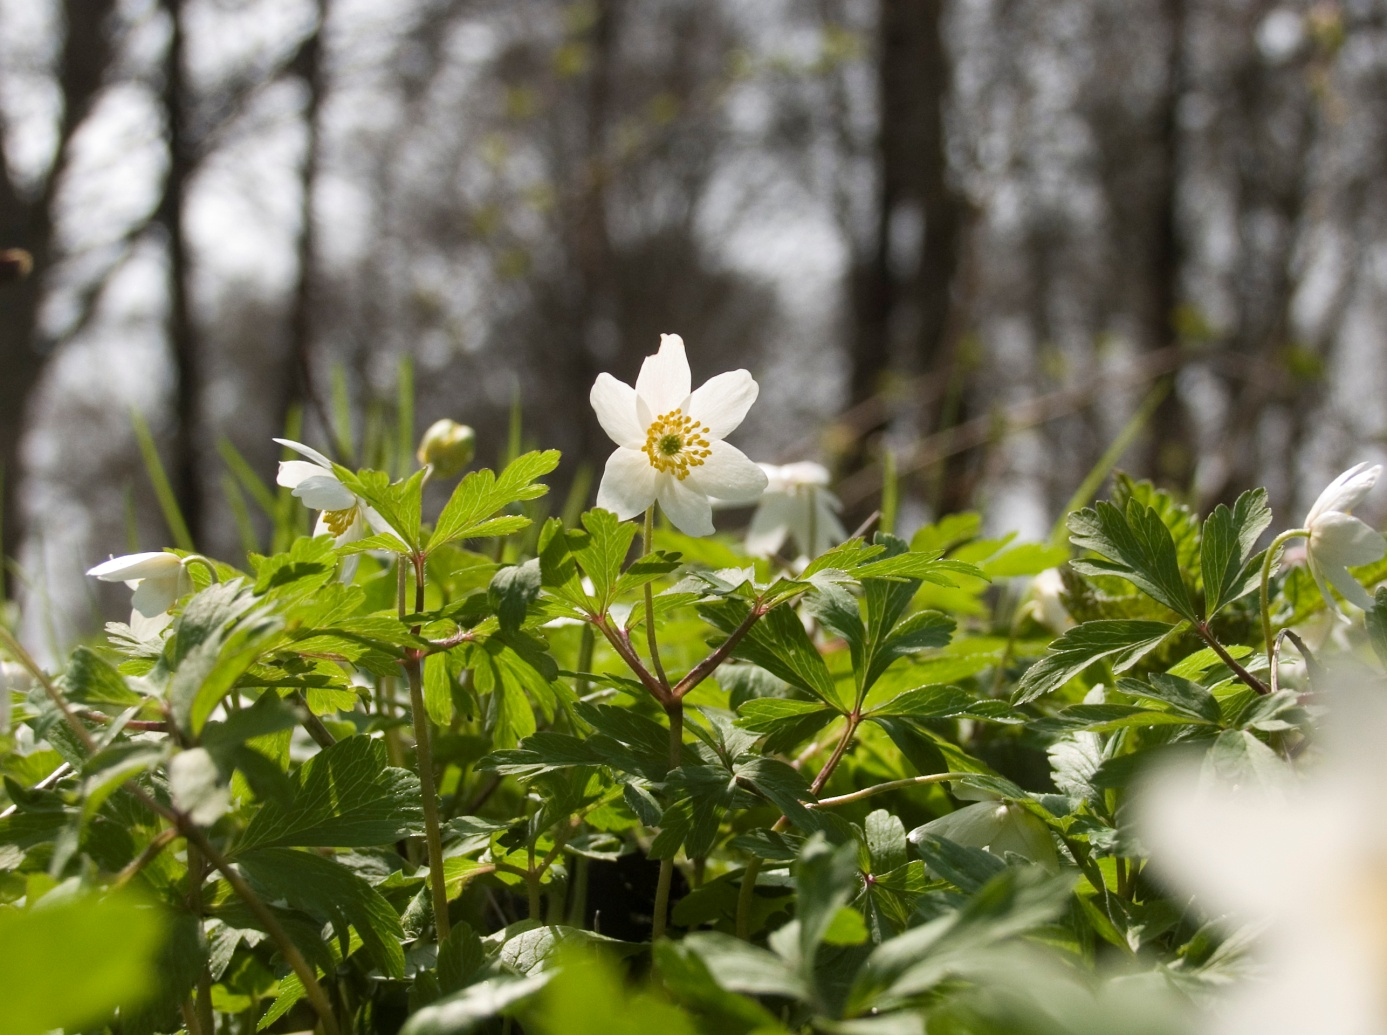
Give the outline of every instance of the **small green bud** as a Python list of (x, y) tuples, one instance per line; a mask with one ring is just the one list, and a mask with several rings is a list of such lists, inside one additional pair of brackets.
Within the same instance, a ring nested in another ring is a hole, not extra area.
[(417, 453), (419, 464), (431, 467), (436, 475), (447, 478), (460, 474), (472, 461), (475, 455), (475, 431), (470, 427), (445, 418), (437, 421), (428, 428), (421, 439)]

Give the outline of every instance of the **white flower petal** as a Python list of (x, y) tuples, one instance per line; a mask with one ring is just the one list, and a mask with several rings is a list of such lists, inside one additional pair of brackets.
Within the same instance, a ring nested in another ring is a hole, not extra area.
[(1373, 600), (1359, 582), (1342, 565), (1323, 564), (1321, 567), (1325, 578), (1336, 588), (1345, 599), (1366, 611), (1373, 607)]
[(1308, 568), (1330, 610), (1341, 619), (1348, 620), (1339, 603), (1330, 590), (1326, 575), (1321, 565), (1317, 563), (1313, 555), (1307, 554), (1306, 560)]
[(182, 560), (176, 555), (165, 552), (144, 552), (112, 558), (88, 570), (86, 574), (107, 582), (126, 582), (132, 580), (175, 576), (182, 568)]
[(357, 497), (332, 475), (321, 473), (317, 476), (304, 479), (291, 493), (311, 509), (323, 511), (337, 511), (344, 510), (357, 506)]
[(307, 457), (320, 466), (331, 472), (333, 463), (325, 456), (312, 448), (293, 440), (275, 438), (273, 441), (302, 455)]
[(691, 417), (707, 426), (715, 439), (724, 438), (738, 427), (758, 396), (759, 386), (746, 369), (740, 369), (716, 375), (692, 393), (686, 412)]
[(645, 359), (635, 386), (635, 391), (651, 410), (652, 418), (680, 408), (689, 397), (691, 389), (691, 375), (681, 336), (667, 334), (662, 336), (658, 353)]
[(639, 424), (637, 416), (637, 395), (636, 390), (604, 372), (599, 374), (590, 392), (590, 402), (602, 427), (612, 440), (620, 446), (638, 450), (645, 442), (647, 422)]
[(154, 577), (141, 579), (135, 587), (131, 602), (133, 610), (147, 618), (151, 618), (168, 611), (177, 600), (180, 594), (180, 578), (175, 574), (171, 576)]
[[(393, 529), (380, 513), (364, 502), (359, 503), (360, 516), (365, 522), (371, 532), (396, 534)], [(363, 530), (361, 538), (370, 533)]]
[(1346, 512), (1363, 499), (1374, 486), (1381, 472), (1381, 467), (1364, 462), (1358, 464), (1339, 475), (1319, 496), (1306, 517), (1305, 527), (1311, 527), (1324, 514), (1335, 511)]
[(825, 490), (813, 491), (816, 509), (816, 522), (814, 530), (814, 542), (807, 544), (807, 551), (811, 557), (816, 557), (847, 539), (847, 533), (838, 515), (841, 505), (835, 496)]
[(1382, 558), (1387, 551), (1387, 539), (1359, 519), (1338, 511), (1329, 511), (1319, 516), (1312, 526), (1308, 550), (1316, 555), (1318, 562), (1327, 566), (1357, 566), (1371, 563)]
[(687, 481), (692, 482), (695, 490), (706, 496), (711, 496), (730, 503), (751, 503), (759, 499), (769, 483), (765, 472), (734, 446), (720, 440), (710, 443), (710, 454), (700, 466), (692, 469)]
[(280, 461), (276, 479), (278, 485), (294, 489), (310, 478), (319, 478), (331, 475), (318, 465), (302, 460)]
[(598, 491), (596, 503), (597, 507), (614, 512), (619, 519), (626, 520), (646, 510), (656, 499), (656, 472), (643, 452), (620, 446), (608, 459)]
[(789, 535), (794, 501), (783, 493), (766, 494), (753, 516), (743, 545), (747, 553), (757, 557), (770, 557), (780, 549)]
[(147, 617), (132, 609), (129, 625), (137, 637), (146, 640), (157, 638), (172, 622), (172, 615), (165, 611), (151, 617)]
[(694, 480), (690, 478), (681, 481), (670, 474), (659, 474), (657, 482), (658, 500), (663, 511), (679, 531), (691, 536), (703, 536), (711, 534), (714, 530), (712, 519), (711, 505), (707, 495), (688, 483)]
[(359, 565), (361, 555), (357, 552), (341, 558), (338, 577), (340, 582), (344, 584), (350, 584), (353, 580)]

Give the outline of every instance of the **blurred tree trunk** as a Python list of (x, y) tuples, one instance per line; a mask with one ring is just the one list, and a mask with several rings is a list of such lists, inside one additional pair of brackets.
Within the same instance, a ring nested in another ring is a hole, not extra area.
[[(1179, 125), (1179, 107), (1186, 85), (1185, 54), (1186, 0), (1167, 0), (1163, 3), (1169, 42), (1165, 96), (1158, 112), (1155, 182), (1156, 223), (1149, 260), (1149, 296), (1145, 314), (1145, 345), (1148, 350), (1160, 350), (1176, 341), (1183, 251), (1179, 225), (1179, 183), (1181, 168), (1181, 133)], [(1184, 403), (1173, 386), (1155, 411), (1149, 430), (1145, 470), (1162, 483), (1183, 490), (1191, 488), (1195, 462), (1194, 425)]]
[(3, 479), (3, 555), (10, 558), (16, 557), (25, 532), (20, 501), (21, 476), (20, 451), (30, 397), (52, 352), (39, 338), (38, 317), (46, 283), (55, 255), (55, 203), (70, 161), (72, 139), (89, 112), (113, 62), (108, 22), (115, 6), (114, 0), (66, 0), (63, 6), (64, 36), (58, 63), (57, 84), (63, 101), (55, 157), (43, 181), (34, 188), (16, 182), (0, 136), (0, 248), (18, 247), (27, 250), (34, 260), (34, 272), (26, 279), (0, 286), (0, 439), (0, 475)]
[(325, 88), (322, 54), (324, 30), (329, 11), (329, 0), (318, 0), (316, 25), (289, 64), (289, 71), (300, 79), (305, 91), (303, 118), (305, 139), (301, 170), (300, 223), (296, 245), (297, 274), (290, 306), (288, 351), (281, 383), (283, 394), (277, 413), (277, 433), (285, 429), (290, 411), (297, 407), (310, 406), (327, 434), (333, 426), (316, 391), (312, 374), (314, 284), (318, 255), (318, 239), (314, 212), (321, 146), (321, 126), (320, 115)]
[(202, 500), (198, 465), (200, 418), (201, 361), (191, 309), (189, 255), (184, 223), (186, 194), (193, 163), (189, 124), (189, 107), (183, 14), (184, 0), (162, 0), (171, 27), (161, 97), (166, 124), (168, 167), (156, 217), (166, 236), (168, 298), (167, 333), (174, 366), (174, 425), (169, 478), (194, 543), (200, 541)]
[[(853, 270), (851, 292), (854, 319), (850, 379), (851, 403), (860, 404), (882, 391), (889, 371), (896, 367), (925, 373), (932, 383), (920, 416), (921, 430), (928, 434), (962, 418), (963, 386), (955, 376), (950, 332), (953, 288), (956, 277), (963, 218), (963, 203), (950, 182), (944, 112), (952, 78), (944, 27), (947, 0), (879, 0), (877, 72), (879, 123), (876, 147), (878, 194), (874, 234), (869, 251), (860, 257)], [(962, 480), (945, 476), (938, 502), (945, 511), (961, 505)], [(860, 447), (850, 466), (860, 465), (866, 454)], [(870, 432), (885, 427), (885, 416)]]

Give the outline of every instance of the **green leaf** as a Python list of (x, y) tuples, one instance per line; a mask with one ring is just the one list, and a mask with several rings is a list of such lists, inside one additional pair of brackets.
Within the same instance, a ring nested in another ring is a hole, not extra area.
[(653, 955), (662, 984), (682, 1003), (694, 1008), (702, 1015), (710, 1015), (718, 1019), (717, 1030), (731, 1032), (762, 1032), (771, 1035), (780, 1028), (774, 1017), (755, 1000), (735, 993), (720, 985), (701, 956), (682, 943), (662, 939), (653, 946)]
[(453, 705), (452, 694), (453, 684), (449, 669), (448, 657), (441, 653), (427, 656), (423, 661), (424, 693), (425, 708), (430, 721), (442, 727), (448, 727), (453, 717)]
[(327, 748), (304, 763), (298, 771), (292, 805), (286, 808), (270, 800), (256, 813), (237, 846), (238, 853), (255, 848), (275, 846), (332, 847), (385, 845), (423, 831), (418, 778), (403, 769), (388, 768), (384, 742), (365, 736), (351, 736)]
[(816, 829), (819, 825), (814, 814), (804, 804), (816, 801), (807, 781), (801, 772), (779, 759), (747, 755), (738, 759), (732, 769), (738, 781), (762, 794), (773, 803), (792, 824), (803, 829)]
[(522, 564), (499, 568), (493, 576), (488, 589), (488, 599), (497, 616), (502, 630), (509, 632), (517, 631), (525, 619), (529, 607), (538, 597), (541, 586), (540, 561), (536, 558)]
[(736, 725), (740, 728), (767, 735), (765, 750), (772, 753), (790, 748), (810, 738), (838, 716), (838, 711), (824, 707), (821, 702), (779, 698), (755, 698), (742, 703)]
[(1264, 488), (1246, 491), (1238, 498), (1232, 511), (1220, 503), (1204, 522), (1201, 546), (1201, 571), (1204, 588), (1206, 617), (1211, 618), (1225, 606), (1257, 586), (1260, 576), (1260, 555), (1253, 556), (1254, 544), (1273, 519)]
[(696, 1035), (697, 1030), (692, 1019), (681, 1010), (649, 991), (628, 990), (624, 977), (610, 961), (598, 955), (580, 955), (570, 952), (543, 992), (539, 1009), (526, 1019), (525, 1030), (544, 1035)]
[(729, 935), (711, 931), (697, 931), (686, 936), (681, 945), (698, 957), (716, 982), (725, 989), (746, 994), (782, 996), (794, 1000), (811, 999), (810, 987), (801, 974), (791, 968), (775, 954)]
[(870, 709), (868, 714), (883, 716), (909, 716), (917, 718), (944, 718), (967, 713), (977, 702), (973, 695), (955, 686), (937, 685), (927, 685), (906, 690), (887, 701)]
[(262, 848), (238, 855), (237, 866), (267, 900), (281, 900), (325, 923), (332, 923), (341, 938), (346, 939), (348, 925), (355, 929), (374, 964), (390, 977), (403, 978), (405, 961), (401, 944), (405, 936), (398, 916), (387, 900), (364, 879), (337, 863), (314, 853), (286, 848)]
[(525, 453), (510, 463), (498, 478), (492, 471), (484, 469), (470, 473), (460, 481), (440, 515), (427, 547), (430, 552), (443, 544), (461, 539), (510, 534), (529, 523), (528, 519), (508, 516), (489, 522), (493, 515), (510, 504), (544, 495), (549, 488), (534, 480), (554, 470), (561, 458), (558, 450)]
[(392, 482), (387, 472), (366, 469), (354, 473), (340, 464), (334, 464), (333, 469), (335, 475), (347, 488), (370, 504), (412, 552), (418, 551), (421, 540), (421, 516), (422, 494), (425, 472), (421, 469), (402, 482)]
[(1161, 643), (1176, 627), (1167, 623), (1135, 620), (1099, 620), (1076, 626), (1050, 645), (1047, 655), (1029, 669), (1018, 684), (1013, 696), (1013, 704), (1027, 703), (1055, 690), (1096, 661), (1111, 657), (1114, 671), (1123, 671)]
[(145, 699), (131, 688), (119, 672), (87, 647), (79, 646), (73, 652), (62, 680), (68, 698), (75, 703), (94, 705), (108, 705), (124, 708), (141, 704)]
[(1070, 516), (1071, 543), (1101, 555), (1106, 561), (1076, 560), (1071, 563), (1075, 570), (1091, 575), (1115, 575), (1131, 582), (1146, 594), (1191, 622), (1198, 620), (1180, 569), (1175, 543), (1170, 531), (1156, 510), (1132, 499), (1124, 513), (1109, 503), (1100, 501), (1095, 509), (1086, 509)]
[(535, 996), (552, 977), (552, 972), (542, 972), (522, 978), (505, 975), (479, 982), (423, 1008), (414, 1013), (400, 1030), (400, 1035), (469, 1035), (498, 1015), (502, 1015)]
[(1218, 702), (1208, 690), (1194, 682), (1170, 674), (1154, 673), (1148, 677), (1149, 683), (1129, 678), (1118, 679), (1117, 688), (1120, 692), (1136, 697), (1162, 701), (1178, 712), (1214, 724), (1221, 724), (1222, 714)]
[(838, 912), (860, 891), (860, 875), (857, 863), (857, 843), (850, 842), (834, 847), (819, 833), (806, 842), (794, 871), (798, 893), (797, 916), (799, 923), (799, 959), (801, 971), (807, 982), (813, 980), (813, 963), (819, 947), (833, 924)]
[(1249, 732), (1241, 730), (1226, 730), (1216, 739), (1205, 757), (1203, 772), (1224, 785), (1238, 785), (1245, 788), (1264, 787), (1276, 788), (1284, 784), (1289, 770), (1278, 755)]
[(196, 737), (215, 707), (270, 645), (282, 628), (284, 622), (262, 605), (241, 580), (211, 586), (190, 599), (174, 627), (172, 639), (173, 670), (167, 691), (172, 713), (179, 726)]
[(1382, 665), (1387, 666), (1387, 586), (1377, 588), (1374, 600), (1374, 606), (1365, 614), (1365, 621), (1371, 645)]
[[(835, 686), (833, 678), (793, 609), (783, 605), (772, 609), (752, 626), (733, 651), (733, 655), (757, 665), (788, 683), (812, 694), (839, 711), (846, 711)], [(749, 612), (746, 601), (730, 597), (699, 604), (699, 613), (728, 635), (738, 627)]]
[(140, 1005), (154, 991), (156, 957), (166, 926), (159, 912), (118, 893), (102, 898), (85, 893), (38, 902), (33, 908), (0, 907), (0, 944), (7, 947), (4, 966), (0, 968), (0, 994), (6, 1035), (42, 1035), (55, 1029), (86, 1030), (105, 1025), (117, 1009)]
[(600, 611), (605, 612), (614, 598), (616, 586), (621, 577), (621, 569), (637, 532), (634, 522), (621, 522), (608, 510), (594, 509), (584, 514), (581, 519), (587, 534), (578, 545), (570, 544), (573, 554), (594, 587), (592, 595)]
[(869, 814), (865, 823), (865, 832), (871, 863), (871, 869), (874, 874), (885, 873), (906, 865), (908, 861), (908, 843), (904, 826), (901, 820), (883, 809), (878, 809)]

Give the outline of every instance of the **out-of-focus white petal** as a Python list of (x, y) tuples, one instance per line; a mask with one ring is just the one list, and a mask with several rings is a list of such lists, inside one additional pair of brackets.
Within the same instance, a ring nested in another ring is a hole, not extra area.
[(783, 493), (767, 494), (753, 515), (744, 543), (745, 552), (756, 557), (770, 557), (780, 550), (789, 535), (795, 501)]
[(182, 570), (182, 560), (176, 555), (165, 552), (144, 552), (112, 558), (88, 570), (86, 574), (107, 582), (125, 582), (147, 578), (174, 577)]
[(635, 386), (636, 393), (649, 408), (652, 418), (680, 408), (690, 396), (691, 376), (682, 338), (678, 335), (666, 334), (661, 336), (661, 345), (657, 354), (647, 357), (644, 361)]
[(1375, 484), (1381, 472), (1381, 466), (1362, 462), (1342, 473), (1331, 482), (1315, 501), (1305, 520), (1305, 527), (1311, 527), (1322, 515), (1333, 511), (1346, 512), (1363, 500)]
[(656, 500), (656, 472), (643, 452), (620, 446), (608, 459), (598, 491), (596, 503), (597, 507), (614, 512), (621, 521), (628, 519), (644, 511)]
[(146, 617), (133, 609), (128, 623), (137, 637), (143, 640), (157, 639), (172, 622), (172, 615), (166, 611), (157, 614), (151, 617)]
[(356, 506), (357, 498), (348, 488), (330, 474), (321, 473), (316, 477), (305, 478), (291, 493), (311, 509), (323, 511), (335, 511), (346, 510)]
[(1319, 516), (1311, 528), (1309, 550), (1315, 554), (1319, 562), (1327, 566), (1357, 566), (1371, 563), (1382, 558), (1387, 551), (1387, 542), (1382, 535), (1357, 518), (1338, 511), (1329, 511)]
[(710, 446), (710, 454), (701, 465), (691, 470), (688, 481), (693, 483), (692, 488), (706, 496), (712, 496), (730, 503), (751, 503), (760, 498), (767, 485), (766, 473), (738, 449), (723, 441), (713, 441)]
[(293, 489), (298, 487), (304, 481), (311, 478), (331, 477), (331, 473), (318, 465), (302, 460), (280, 461), (276, 479), (278, 485)]
[(711, 534), (714, 530), (711, 513), (711, 506), (708, 496), (688, 484), (692, 479), (681, 481), (672, 475), (660, 474), (657, 480), (658, 500), (663, 511), (676, 528), (689, 536), (703, 536)]
[(312, 448), (293, 440), (275, 438), (273, 441), (300, 454), (307, 457), (315, 463), (330, 472), (333, 466), (331, 461), (325, 456)]
[(603, 429), (617, 445), (632, 449), (639, 449), (645, 442), (647, 424), (639, 423), (637, 417), (637, 394), (635, 389), (604, 372), (599, 374), (590, 392), (590, 402)]
[(720, 440), (737, 428), (758, 396), (759, 386), (746, 369), (740, 369), (716, 375), (692, 393), (687, 410), (688, 415), (708, 427), (712, 438)]
[(812, 490), (816, 508), (816, 519), (812, 543), (806, 543), (806, 551), (811, 558), (820, 555), (847, 538), (847, 533), (838, 514), (841, 505), (836, 496), (825, 490)]
[(180, 583), (177, 573), (171, 576), (151, 577), (137, 580), (132, 597), (132, 606), (135, 611), (147, 618), (166, 612), (172, 607), (179, 597)]
[(1373, 600), (1361, 584), (1341, 565), (1325, 564), (1320, 565), (1324, 577), (1336, 588), (1345, 599), (1366, 611), (1373, 607)]

